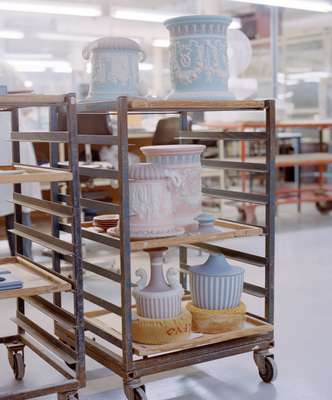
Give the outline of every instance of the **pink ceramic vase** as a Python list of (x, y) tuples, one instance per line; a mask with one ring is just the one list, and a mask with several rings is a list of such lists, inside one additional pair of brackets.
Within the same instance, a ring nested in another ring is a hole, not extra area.
[(165, 145), (161, 146), (150, 146), (140, 147), (148, 162), (163, 167), (166, 176), (171, 177), (172, 181), (169, 186), (172, 196), (172, 201), (174, 209), (175, 219), (175, 224), (184, 228), (188, 231), (194, 230), (198, 224), (194, 219), (201, 213), (201, 166), (200, 155), (206, 147), (203, 145)]

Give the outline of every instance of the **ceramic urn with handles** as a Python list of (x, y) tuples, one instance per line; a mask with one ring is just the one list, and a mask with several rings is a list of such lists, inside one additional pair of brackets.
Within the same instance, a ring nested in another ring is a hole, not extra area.
[(244, 278), (244, 269), (240, 267), (230, 265), (223, 254), (211, 254), (205, 263), (201, 265), (190, 267), (190, 284), (192, 295), (192, 302), (195, 307), (208, 310), (221, 310), (234, 308), (240, 305), (243, 288)]
[(234, 99), (233, 95), (228, 91), (228, 84), (229, 74), (227, 48), (227, 31), (232, 19), (226, 16), (210, 15), (194, 15), (168, 19), (164, 24), (169, 31), (170, 37), (170, 58), (171, 80), (173, 89), (169, 97), (172, 99), (201, 99), (205, 100), (218, 99)]
[(94, 41), (88, 45), (83, 50), (83, 58), (91, 61), (91, 68), (90, 89), (86, 101), (112, 101), (116, 100), (118, 96), (138, 96), (139, 90), (139, 62), (144, 59), (144, 55), (143, 51), (137, 43), (130, 39), (122, 37), (105, 37)]

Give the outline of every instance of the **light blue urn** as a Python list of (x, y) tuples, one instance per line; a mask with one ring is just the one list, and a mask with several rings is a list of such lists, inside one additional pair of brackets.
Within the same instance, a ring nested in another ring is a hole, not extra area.
[(168, 97), (170, 99), (200, 99), (204, 100), (225, 99), (234, 99), (233, 95), (229, 92), (228, 87), (229, 71), (228, 66), (227, 43), (227, 31), (232, 19), (225, 16), (199, 15), (195, 15), (169, 19), (164, 23), (170, 34), (170, 60), (171, 78), (173, 90)]
[(91, 76), (89, 93), (86, 101), (91, 101), (116, 100), (118, 96), (138, 96), (139, 78), (139, 63), (144, 57), (144, 53), (138, 44), (134, 41), (127, 38), (119, 37), (106, 37), (97, 40), (91, 43), (83, 49), (83, 58), (91, 61)]

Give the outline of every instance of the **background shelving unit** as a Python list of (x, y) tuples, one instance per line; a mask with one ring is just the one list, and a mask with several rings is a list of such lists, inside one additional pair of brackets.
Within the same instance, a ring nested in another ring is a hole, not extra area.
[[(87, 312), (85, 320), (86, 338), (86, 354), (123, 378), (125, 394), (129, 400), (146, 399), (145, 388), (141, 381), (142, 377), (160, 372), (237, 354), (254, 351), (255, 359), (262, 379), (269, 382), (275, 377), (276, 369), (270, 349), (273, 345), (274, 291), (274, 192), (275, 171), (274, 167), (275, 149), (275, 107), (273, 101), (152, 101), (120, 97), (117, 102), (82, 103), (78, 107), (78, 114), (108, 114), (117, 121), (117, 136), (105, 135), (79, 134), (78, 143), (100, 143), (118, 146), (119, 169), (88, 168), (80, 167), (80, 175), (94, 177), (105, 177), (118, 180), (120, 203), (107, 203), (81, 197), (81, 207), (91, 208), (101, 213), (115, 213), (120, 215), (120, 237), (115, 237), (95, 232), (88, 227), (82, 228), (82, 237), (109, 246), (120, 253), (120, 271), (109, 270), (94, 263), (83, 260), (82, 265), (84, 269), (105, 278), (105, 286), (108, 279), (120, 284), (121, 300), (119, 305), (95, 293), (84, 291), (84, 299), (98, 306), (98, 310)], [(263, 140), (266, 147), (266, 160), (262, 163), (234, 162), (223, 160), (202, 160), (203, 166), (210, 168), (239, 170), (243, 173), (250, 173), (258, 170), (265, 175), (265, 193), (238, 192), (221, 188), (203, 187), (203, 195), (263, 205), (265, 209), (265, 224), (261, 226), (240, 223), (225, 219), (218, 219), (217, 224), (222, 227), (221, 233), (212, 235), (195, 234), (155, 240), (131, 241), (129, 233), (128, 133), (128, 115), (141, 113), (152, 114), (174, 114), (180, 116), (180, 141), (185, 143), (192, 139), (203, 140), (211, 138), (219, 140), (240, 140), (244, 141)], [(263, 287), (246, 282), (244, 291), (250, 295), (264, 299), (265, 315), (256, 315), (248, 313), (246, 322), (241, 329), (217, 335), (202, 335), (198, 338), (190, 338), (183, 342), (162, 346), (141, 345), (133, 342), (131, 325), (133, 309), (131, 291), (133, 285), (131, 275), (131, 252), (160, 247), (180, 247), (181, 282), (186, 290), (184, 301), (190, 300), (190, 292), (187, 284), (188, 268), (188, 248), (194, 247), (206, 252), (222, 252), (227, 257), (255, 267), (261, 267), (265, 272), (265, 283)], [(244, 132), (188, 131), (188, 113), (194, 111), (229, 111), (265, 111), (265, 131), (257, 133)], [(260, 236), (265, 241), (264, 254), (261, 256), (218, 245), (220, 240), (237, 237), (245, 237), (251, 235)], [(74, 338), (70, 329), (57, 327), (56, 332), (62, 340), (70, 343)], [(72, 227), (68, 224), (61, 224), (60, 229), (71, 233)], [(60, 200), (66, 200), (68, 196), (60, 196)], [(71, 260), (65, 254), (63, 260)]]
[[(14, 184), (13, 200), (15, 213), (15, 223), (12, 232), (16, 238), (16, 256), (0, 259), (0, 270), (8, 270), (23, 283), (22, 288), (4, 291), (0, 291), (0, 299), (17, 298), (17, 315), (12, 319), (18, 327), (17, 334), (0, 338), (0, 342), (7, 346), (9, 362), (18, 381), (23, 379), (25, 371), (24, 348), (28, 347), (47, 363), (63, 376), (63, 380), (53, 384), (43, 384), (39, 387), (21, 388), (16, 391), (5, 392), (0, 389), (0, 400), (30, 399), (55, 393), (59, 400), (69, 400), (78, 398), (78, 390), (85, 384), (85, 363), (82, 284), (80, 218), (77, 146), (76, 107), (76, 99), (74, 94), (54, 96), (29, 94), (0, 96), (0, 111), (11, 113), (12, 131), (11, 136), (13, 165), (1, 167), (0, 184)], [(50, 128), (48, 132), (19, 132), (19, 110), (27, 107), (45, 107), (49, 109), (50, 121)], [(20, 145), (22, 141), (49, 143), (51, 168), (45, 168), (20, 164)], [(39, 264), (23, 254), (23, 238), (32, 241), (52, 250), (52, 268)], [(23, 207), (40, 211), (51, 216), (52, 225), (51, 234), (42, 232), (34, 227), (25, 226), (22, 221)], [(34, 320), (36, 311), (42, 313), (43, 321), (47, 316), (54, 324), (72, 329), (74, 339), (70, 346), (49, 332), (49, 328), (40, 326), (40, 320)], [(51, 201), (22, 194), (21, 184), (30, 182), (49, 182), (51, 186)], [(55, 161), (60, 143), (68, 143), (69, 165), (68, 170), (59, 169)], [(74, 272), (72, 280), (62, 276), (59, 266), (60, 253), (71, 257)], [(74, 230), (70, 241), (60, 240), (58, 226), (61, 218), (69, 219)], [(53, 127), (56, 116), (60, 109), (65, 110), (68, 117), (68, 129), (64, 132), (54, 132)], [(71, 292), (73, 296), (73, 306), (69, 311), (62, 306), (62, 292)], [(60, 203), (58, 197), (60, 186), (66, 184), (70, 201)], [(26, 304), (33, 307), (34, 313), (30, 316)], [(12, 170), (23, 170), (23, 173), (15, 174)]]

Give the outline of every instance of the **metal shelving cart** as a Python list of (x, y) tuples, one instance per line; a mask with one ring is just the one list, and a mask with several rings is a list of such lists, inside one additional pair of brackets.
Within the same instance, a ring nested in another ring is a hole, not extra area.
[[(42, 384), (36, 387), (21, 387), (16, 391), (0, 391), (0, 400), (15, 400), (37, 398), (51, 394), (57, 394), (59, 400), (78, 399), (78, 391), (85, 383), (84, 319), (83, 314), (80, 219), (78, 162), (77, 155), (76, 100), (75, 94), (61, 95), (47, 95), (19, 94), (0, 96), (0, 111), (11, 113), (12, 165), (0, 167), (0, 184), (14, 184), (13, 199), (15, 215), (14, 229), (10, 231), (15, 235), (16, 245), (16, 257), (0, 258), (0, 271), (11, 271), (14, 277), (22, 282), (21, 288), (0, 291), (0, 299), (17, 298), (17, 309), (16, 316), (13, 320), (18, 328), (17, 333), (10, 336), (0, 338), (0, 342), (7, 347), (10, 366), (13, 370), (16, 380), (23, 380), (25, 372), (24, 348), (28, 347), (44, 361), (62, 375), (63, 379), (53, 384)], [(43, 107), (49, 109), (49, 132), (22, 132), (19, 128), (19, 120), (20, 108)], [(50, 144), (50, 168), (20, 164), (20, 142), (32, 142), (46, 142)], [(52, 250), (52, 268), (40, 264), (23, 255), (23, 242), (24, 238)], [(23, 206), (41, 212), (51, 217), (51, 234), (42, 232), (34, 227), (24, 225), (22, 219)], [(48, 318), (49, 323), (72, 329), (74, 339), (70, 346), (51, 334), (49, 327), (42, 327), (39, 321), (34, 320), (36, 312), (41, 313), (42, 321)], [(46, 200), (22, 194), (22, 183), (41, 182), (50, 184), (51, 200)], [(57, 159), (60, 143), (68, 143), (69, 167), (66, 171), (57, 167)], [(60, 254), (70, 257), (74, 272), (72, 281), (60, 274)], [(74, 230), (70, 241), (60, 239), (58, 226), (62, 218), (69, 219)], [(54, 124), (60, 109), (67, 110), (68, 131), (54, 132)], [(62, 306), (62, 295), (65, 291), (73, 294), (73, 306), (68, 310)], [(65, 190), (65, 186), (70, 194), (68, 204), (59, 201), (58, 196), (60, 189)]]
[[(117, 102), (82, 103), (78, 107), (78, 114), (85, 113), (111, 114), (111, 118), (117, 118), (117, 135), (79, 135), (79, 143), (99, 143), (118, 146), (119, 166), (117, 170), (81, 167), (79, 174), (118, 180), (120, 203), (116, 204), (81, 198), (82, 207), (90, 207), (102, 213), (114, 213), (120, 215), (120, 237), (113, 237), (107, 234), (95, 232), (88, 228), (82, 228), (82, 237), (117, 249), (120, 254), (121, 265), (120, 272), (112, 271), (94, 263), (83, 260), (83, 268), (104, 278), (106, 286), (109, 279), (120, 284), (121, 304), (116, 304), (98, 294), (85, 291), (84, 298), (100, 308), (85, 314), (86, 344), (86, 354), (123, 378), (125, 394), (129, 400), (146, 399), (146, 390), (140, 378), (156, 373), (246, 352), (254, 352), (254, 356), (261, 378), (268, 383), (276, 377), (276, 367), (270, 350), (273, 346), (274, 280), (274, 209), (275, 107), (273, 101), (153, 101), (120, 97)], [(234, 169), (244, 172), (260, 172), (266, 175), (266, 193), (247, 193), (221, 189), (203, 187), (203, 195), (214, 196), (241, 202), (257, 203), (265, 206), (265, 225), (259, 226), (239, 223), (231, 220), (218, 219), (216, 223), (223, 228), (221, 233), (200, 233), (168, 238), (131, 241), (129, 234), (128, 135), (127, 119), (129, 114), (174, 114), (180, 117), (180, 141), (185, 143), (189, 140), (211, 138), (221, 140), (265, 140), (267, 157), (264, 163), (233, 162), (224, 160), (203, 160), (203, 166), (221, 169)], [(171, 246), (180, 248), (181, 281), (186, 289), (184, 300), (191, 298), (187, 285), (187, 255), (188, 247), (195, 247), (207, 252), (222, 252), (227, 257), (265, 270), (265, 283), (263, 287), (246, 282), (244, 289), (246, 293), (264, 299), (265, 312), (263, 316), (248, 313), (245, 324), (242, 328), (225, 333), (204, 335), (165, 345), (143, 345), (133, 342), (131, 325), (133, 309), (131, 291), (133, 284), (131, 278), (131, 252)], [(197, 111), (249, 111), (265, 112), (266, 128), (264, 132), (220, 132), (216, 131), (192, 132), (188, 129), (188, 112)], [(261, 256), (221, 246), (216, 241), (258, 235), (265, 241), (265, 254)], [(72, 331), (59, 327), (56, 332), (62, 339), (68, 342), (73, 339)], [(67, 224), (63, 224), (59, 228), (70, 233), (73, 229)]]

